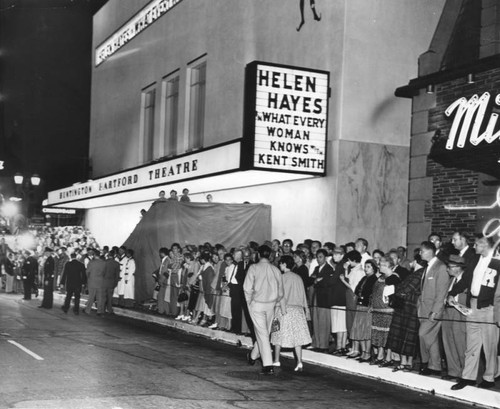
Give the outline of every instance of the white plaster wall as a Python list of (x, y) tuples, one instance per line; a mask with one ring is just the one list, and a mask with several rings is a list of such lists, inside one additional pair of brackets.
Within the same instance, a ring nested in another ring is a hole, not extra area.
[(411, 99), (395, 98), (394, 92), (397, 87), (404, 85), (418, 74), (418, 56), (428, 49), (443, 7), (446, 0), (347, 0), (346, 5), (345, 40), (343, 63), (341, 132), (340, 138), (344, 140), (410, 146)]

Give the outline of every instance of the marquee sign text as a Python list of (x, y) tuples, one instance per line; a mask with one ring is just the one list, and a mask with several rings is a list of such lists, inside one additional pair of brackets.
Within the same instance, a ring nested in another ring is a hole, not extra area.
[(120, 193), (132, 190), (161, 185), (168, 185), (188, 179), (203, 177), (223, 172), (239, 170), (240, 162), (241, 143), (240, 141), (194, 153), (181, 157), (126, 171), (113, 175), (77, 184), (67, 188), (49, 192), (48, 201), (49, 205), (59, 204), (75, 200), (79, 200), (111, 194)]
[(115, 53), (129, 42), (170, 10), (183, 0), (153, 0), (135, 15), (123, 26), (113, 34), (99, 46), (96, 48), (95, 57), (95, 66), (99, 65)]
[(326, 167), (326, 145), (328, 106), (329, 76), (327, 72), (323, 72), (275, 65), (258, 62), (256, 66), (255, 77), (250, 80), (255, 82), (255, 104), (247, 108), (248, 112), (254, 111), (254, 138), (253, 167), (258, 168), (305, 173), (324, 174)]

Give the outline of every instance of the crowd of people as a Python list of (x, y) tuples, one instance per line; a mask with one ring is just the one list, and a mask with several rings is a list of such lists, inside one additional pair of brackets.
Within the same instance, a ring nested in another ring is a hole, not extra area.
[[(270, 249), (269, 263), (280, 269), (284, 278), (291, 272), (301, 278), (305, 298), (300, 300), (294, 295), (294, 305), (303, 311), (311, 341), (304, 337), (297, 344), (287, 343), (285, 348), (295, 348), (297, 364), (301, 368), (300, 347), (305, 346), (316, 351), (328, 353), (399, 371), (416, 371), (425, 376), (435, 376), (458, 381), (453, 387), (459, 389), (476, 383), (481, 348), (486, 352), (486, 368), (478, 385), (482, 388), (494, 387), (494, 378), (500, 375), (498, 355), (498, 323), (500, 319), (500, 291), (496, 292), (500, 262), (496, 257), (496, 249), (491, 239), (480, 235), (473, 239), (463, 232), (455, 232), (449, 243), (444, 243), (440, 235), (433, 232), (415, 252), (411, 262), (402, 246), (385, 252), (378, 249), (368, 252), (368, 243), (364, 238), (339, 246), (330, 242), (322, 243), (316, 240), (305, 240), (294, 247), (292, 240), (265, 242)], [(194, 324), (241, 334), (256, 335), (244, 288), (249, 267), (259, 261), (258, 244), (251, 241), (248, 245), (227, 250), (221, 244), (182, 247), (178, 244), (160, 250), (160, 266), (153, 276), (156, 283), (157, 312)], [(301, 335), (300, 326), (281, 330)], [(278, 356), (282, 345), (275, 343), (278, 352), (272, 365), (279, 365)], [(283, 319), (280, 308), (276, 308), (275, 317)], [(271, 336), (271, 341), (279, 336), (278, 331)], [(249, 362), (255, 361), (255, 355), (247, 357)]]
[[(414, 253), (411, 262), (402, 246), (385, 251), (377, 249), (370, 252), (367, 240), (360, 238), (344, 245), (307, 239), (296, 245), (290, 239), (267, 241), (261, 245), (255, 242), (229, 249), (220, 244), (187, 245), (183, 247), (177, 243), (159, 249), (158, 269), (152, 275), (154, 312), (193, 324), (251, 336), (255, 343), (247, 358), (249, 365), (262, 360), (262, 373), (272, 373), (278, 365), (281, 348), (293, 348), (297, 361), (296, 371), (302, 371), (302, 347), (400, 371), (416, 371), (425, 376), (438, 376), (456, 381), (452, 388), (456, 390), (476, 383), (478, 376), (482, 377), (478, 384), (479, 388), (491, 388), (500, 374), (499, 357), (500, 293), (498, 286), (500, 263), (496, 246), (490, 237), (478, 235), (473, 238), (457, 230), (446, 244), (439, 234), (432, 233)], [(67, 294), (63, 309), (66, 314), (70, 307), (70, 299), (74, 295), (74, 312), (78, 313), (81, 288), (85, 284), (89, 297), (84, 313), (89, 313), (95, 301), (98, 315), (113, 313), (113, 306), (134, 307), (135, 260), (133, 250), (122, 247), (99, 247), (88, 232), (80, 228), (64, 228), (37, 235), (38, 260), (27, 252), (17, 256), (20, 260), (16, 267), (28, 293), (36, 290), (27, 277), (41, 271), (45, 292), (41, 307), (52, 308), (52, 289), (64, 288)], [(1, 240), (2, 271), (10, 271), (13, 251)], [(480, 366), (481, 350), (486, 358)], [(15, 288), (10, 280), (5, 289)], [(271, 344), (275, 347), (273, 360)]]

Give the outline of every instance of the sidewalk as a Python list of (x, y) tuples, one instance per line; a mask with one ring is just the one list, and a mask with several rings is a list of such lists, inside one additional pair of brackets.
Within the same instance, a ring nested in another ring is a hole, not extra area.
[[(451, 386), (455, 383), (435, 377), (422, 376), (414, 372), (392, 372), (392, 368), (381, 368), (341, 357), (334, 356), (330, 354), (315, 352), (303, 349), (303, 360), (304, 364), (318, 365), (339, 371), (370, 378), (438, 396), (489, 408), (500, 408), (500, 392), (496, 390), (487, 390), (469, 386), (457, 391), (452, 391)], [(252, 343), (250, 338), (223, 331), (209, 329), (193, 325), (164, 316), (155, 315), (151, 313), (115, 307), (114, 310), (116, 315), (164, 326), (229, 344), (250, 348)], [(63, 302), (66, 295), (54, 292), (54, 299)], [(293, 358), (293, 353), (282, 353), (285, 357)], [(85, 306), (86, 300), (81, 298), (81, 306)]]

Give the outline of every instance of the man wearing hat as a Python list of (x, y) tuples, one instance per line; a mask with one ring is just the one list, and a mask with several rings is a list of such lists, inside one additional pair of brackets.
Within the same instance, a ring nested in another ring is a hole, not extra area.
[[(444, 379), (449, 379), (460, 378), (464, 367), (466, 344), (466, 329), (465, 316), (452, 306), (453, 302), (455, 302), (465, 306), (466, 302), (466, 293), (461, 293), (454, 297), (448, 294), (447, 300), (443, 314), (442, 329), (442, 338), (447, 364), (447, 375), (443, 376)], [(461, 280), (466, 279), (464, 273), (466, 262), (464, 258), (457, 255), (450, 255), (447, 265), (447, 271), (452, 279), (449, 289), (449, 292), (456, 290), (459, 287)]]
[(44, 272), (44, 276), (43, 280), (44, 286), (44, 291), (42, 303), (38, 308), (44, 308), (51, 309), (53, 305), (54, 276), (55, 272), (55, 261), (53, 257), (53, 251), (50, 247), (46, 247), (44, 253), (46, 259), (43, 270)]

